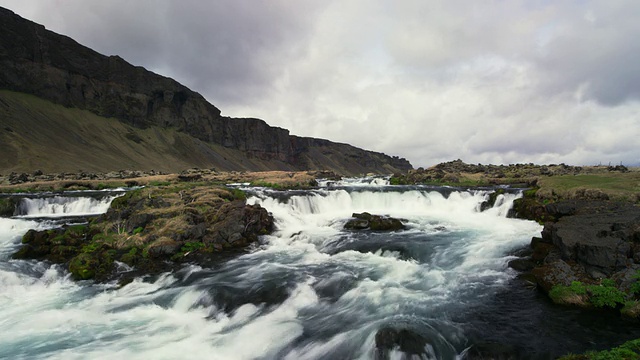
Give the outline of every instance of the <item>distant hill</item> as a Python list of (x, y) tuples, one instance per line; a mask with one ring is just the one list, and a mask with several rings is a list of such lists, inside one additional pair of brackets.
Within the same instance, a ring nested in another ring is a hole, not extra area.
[(202, 97), (174, 80), (132, 65), (117, 56), (107, 57), (79, 44), (70, 38), (48, 31), (43, 26), (22, 18), (9, 10), (0, 7), (0, 94), (0, 150), (4, 156), (0, 160), (0, 172), (41, 170), (46, 171), (106, 171), (122, 169), (177, 171), (190, 167), (215, 168), (222, 170), (332, 170), (346, 175), (371, 172), (388, 173), (410, 170), (412, 166), (407, 160), (326, 140), (290, 135), (288, 130), (270, 126), (261, 119), (223, 117), (217, 108)]

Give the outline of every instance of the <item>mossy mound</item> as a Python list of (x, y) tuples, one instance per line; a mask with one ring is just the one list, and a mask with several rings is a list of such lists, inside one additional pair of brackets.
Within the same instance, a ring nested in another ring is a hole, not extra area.
[[(273, 218), (266, 210), (258, 205), (245, 205), (244, 193), (224, 188), (207, 186), (199, 184), (176, 184), (132, 191), (114, 201), (107, 213), (93, 219), (90, 224), (43, 231), (30, 230), (23, 237), (23, 246), (13, 257), (19, 259), (39, 259), (67, 265), (75, 279), (86, 280), (107, 281), (124, 276), (118, 272), (116, 261), (132, 266), (137, 270), (132, 273), (136, 275), (169, 270), (177, 264), (197, 258), (205, 259), (207, 255), (229, 250), (243, 249), (258, 240), (259, 236), (270, 233), (273, 228)], [(195, 252), (203, 256), (194, 257)]]
[(10, 217), (14, 215), (16, 204), (14, 199), (10, 197), (0, 197), (0, 217)]

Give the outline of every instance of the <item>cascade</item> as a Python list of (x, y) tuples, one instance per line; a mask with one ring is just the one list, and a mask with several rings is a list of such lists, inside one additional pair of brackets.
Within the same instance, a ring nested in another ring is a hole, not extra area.
[(17, 206), (17, 216), (24, 218), (33, 218), (44, 217), (53, 218), (58, 217), (79, 216), (96, 215), (101, 214), (107, 211), (112, 201), (122, 194), (109, 195), (99, 198), (75, 196), (55, 196), (32, 198), (22, 198)]
[[(515, 199), (521, 196), (518, 191), (498, 195), (493, 207), (481, 212), (480, 205), (489, 198), (490, 191), (412, 186), (400, 187), (365, 179), (309, 190), (287, 192), (247, 188), (247, 202), (261, 204), (273, 214), (277, 231), (263, 237), (259, 248), (210, 268), (189, 265), (178, 271), (149, 278), (139, 278), (125, 286), (70, 281), (66, 269), (43, 262), (8, 260), (28, 228), (45, 229), (60, 219), (44, 220), (40, 218), (95, 214), (106, 211), (115, 195), (88, 197), (64, 195), (22, 199), (18, 206), (19, 217), (0, 219), (0, 292), (0, 358), (66, 359), (123, 357), (133, 359), (194, 357), (228, 359), (414, 358), (396, 348), (378, 357), (375, 343), (381, 329), (402, 329), (424, 350), (419, 358), (460, 359), (474, 341), (470, 334), (477, 333), (501, 344), (513, 344), (530, 352), (551, 350), (553, 355), (583, 349), (576, 342), (585, 336), (573, 315), (552, 315), (557, 328), (543, 322), (548, 317), (531, 317), (532, 313), (543, 313), (533, 291), (515, 296), (513, 301), (499, 301), (516, 274), (506, 266), (514, 250), (524, 247), (542, 229), (537, 223), (506, 217)], [(352, 231), (342, 228), (353, 212), (367, 212), (401, 218), (407, 229), (391, 232)], [(608, 336), (602, 326), (590, 330)], [(503, 319), (511, 314), (520, 314), (507, 322)]]

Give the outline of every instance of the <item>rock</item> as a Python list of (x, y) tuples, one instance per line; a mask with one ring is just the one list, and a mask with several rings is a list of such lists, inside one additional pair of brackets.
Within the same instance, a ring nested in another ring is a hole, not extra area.
[(408, 329), (399, 329), (388, 327), (378, 330), (375, 336), (376, 354), (376, 359), (388, 359), (388, 352), (396, 348), (408, 355), (416, 355), (421, 358), (420, 356), (427, 353), (426, 347), (428, 343), (428, 339), (413, 331)]
[(508, 266), (513, 269), (521, 272), (528, 271), (532, 270), (535, 266), (535, 264), (532, 260), (524, 258), (518, 258), (520, 259), (516, 259), (509, 261)]
[(626, 303), (624, 307), (621, 310), (621, 316), (626, 320), (636, 321), (640, 320), (640, 302), (636, 301), (631, 301)]
[(82, 253), (72, 259), (69, 264), (69, 270), (74, 277), (79, 280), (86, 280), (94, 278), (96, 273), (96, 269), (99, 264), (95, 256), (87, 253)]
[(149, 245), (147, 249), (149, 256), (156, 258), (168, 258), (174, 255), (179, 251), (182, 246), (182, 243), (175, 241), (170, 238), (166, 237), (161, 237)]
[(0, 197), (0, 217), (10, 217), (14, 215), (16, 206), (17, 205), (15, 200), (11, 197)]
[(629, 262), (633, 261), (633, 255), (631, 242), (634, 236), (635, 223), (640, 215), (640, 209), (630, 206), (624, 209), (620, 208), (615, 212), (606, 213), (606, 217), (595, 208), (591, 208), (575, 215), (561, 218), (557, 223), (545, 224), (544, 236), (550, 238), (555, 246), (559, 249), (564, 259), (576, 261), (585, 266), (598, 268), (601, 273), (609, 275), (627, 267)]
[(582, 279), (577, 276), (576, 271), (563, 260), (557, 259), (557, 260), (547, 263), (542, 266), (534, 268), (531, 272), (535, 278), (538, 285), (544, 292), (548, 293), (554, 285), (560, 285), (569, 286), (572, 281), (579, 281)]
[(217, 222), (208, 231), (204, 238), (205, 244), (213, 246), (216, 248), (228, 248), (244, 246), (248, 245), (253, 242), (257, 241), (259, 235), (267, 234), (271, 232), (273, 227), (273, 217), (263, 208), (258, 205), (247, 205), (242, 201), (237, 200), (232, 202), (222, 205), (215, 215)]
[(352, 215), (353, 219), (347, 221), (344, 226), (344, 229), (353, 230), (362, 230), (369, 229), (375, 231), (395, 231), (405, 229), (404, 224), (398, 219), (390, 217), (378, 215), (372, 215), (366, 212), (362, 213), (353, 213)]
[(499, 195), (503, 195), (505, 192), (505, 190), (501, 188), (496, 190), (489, 194), (488, 200), (482, 202), (480, 206), (480, 210), (481, 212), (489, 209), (493, 207), (494, 206)]
[(577, 210), (577, 204), (572, 201), (563, 201), (565, 202), (552, 203), (545, 206), (545, 209), (547, 213), (556, 219), (560, 219), (561, 217), (575, 214)]
[(629, 293), (631, 289), (632, 284), (636, 283), (638, 280), (638, 272), (640, 269), (640, 265), (635, 264), (623, 270), (612, 275), (611, 278), (616, 282), (618, 289), (624, 292)]
[(344, 225), (344, 229), (355, 230), (361, 230), (369, 228), (370, 224), (368, 220), (356, 219), (351, 219)]

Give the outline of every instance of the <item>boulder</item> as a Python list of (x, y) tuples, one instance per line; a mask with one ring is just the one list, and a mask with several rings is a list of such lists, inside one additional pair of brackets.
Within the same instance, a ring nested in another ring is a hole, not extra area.
[(9, 217), (13, 216), (15, 211), (16, 205), (16, 201), (11, 197), (1, 197), (0, 200), (0, 217)]
[(376, 354), (376, 359), (388, 359), (388, 353), (392, 350), (397, 348), (403, 353), (420, 358), (422, 358), (421, 355), (427, 355), (426, 347), (429, 343), (427, 338), (409, 329), (398, 329), (390, 327), (385, 327), (377, 331), (375, 336)]
[(561, 259), (557, 259), (538, 267), (530, 271), (535, 278), (538, 285), (543, 291), (547, 293), (556, 285), (570, 286), (573, 281), (578, 281), (583, 280), (578, 277), (574, 268)]
[(217, 249), (239, 247), (246, 246), (258, 240), (258, 236), (270, 233), (273, 228), (273, 217), (263, 208), (258, 205), (247, 205), (242, 201), (239, 200), (228, 203), (226, 203), (220, 207), (215, 215), (216, 222), (208, 230), (204, 238), (205, 245), (210, 245)]
[(405, 229), (405, 227), (401, 220), (391, 217), (377, 215), (373, 215), (367, 212), (362, 213), (353, 213), (352, 218), (346, 222), (343, 229), (354, 230), (365, 230), (367, 229), (375, 231), (396, 231)]
[(182, 243), (178, 242), (167, 237), (161, 237), (155, 241), (148, 246), (147, 250), (150, 257), (155, 258), (165, 258), (170, 257), (176, 254), (182, 248)]
[(638, 222), (637, 215), (640, 215), (640, 210), (631, 206), (624, 210), (618, 209), (618, 211), (604, 214), (596, 209), (571, 216), (563, 217), (556, 223), (546, 223), (543, 232), (543, 236), (551, 240), (554, 246), (560, 250), (563, 259), (575, 261), (587, 267), (595, 267), (606, 276), (626, 268), (633, 260), (633, 241), (636, 235), (636, 227)]

